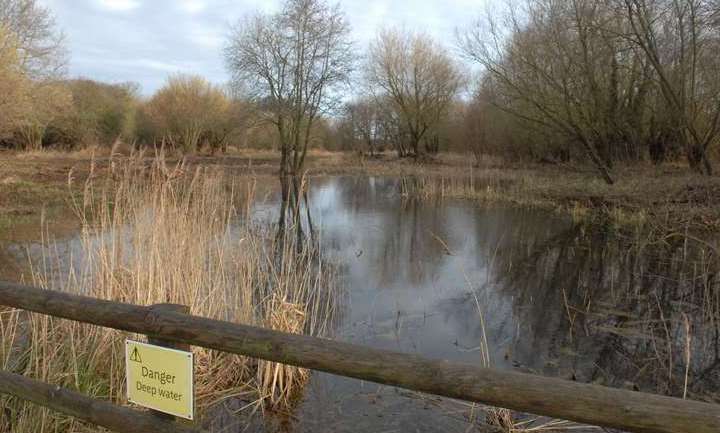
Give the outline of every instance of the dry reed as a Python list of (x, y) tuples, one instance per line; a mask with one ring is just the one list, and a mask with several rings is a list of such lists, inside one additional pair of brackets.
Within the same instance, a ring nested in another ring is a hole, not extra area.
[[(90, 175), (81, 198), (72, 203), (83, 228), (78, 240), (60, 243), (45, 239), (43, 253), (33, 261), (33, 285), (138, 305), (173, 303), (189, 305), (191, 314), (297, 333), (328, 334), (336, 311), (337, 292), (333, 271), (313, 247), (292, 245), (294, 237), (277, 240), (267, 225), (253, 221), (251, 213), (254, 189), (253, 180), (232, 178), (218, 169), (200, 168), (190, 170), (183, 164), (168, 165), (162, 156), (151, 159), (138, 155), (112, 161), (106, 176)], [(24, 315), (17, 311), (7, 311), (2, 314), (0, 357), (4, 368), (12, 366), (14, 371), (119, 404), (125, 404), (123, 339), (139, 336), (35, 314)], [(201, 411), (227, 397), (240, 395), (249, 400), (271, 404), (288, 403), (287, 396), (303, 385), (309, 373), (300, 369), (194, 347), (195, 357), (196, 404)], [(1, 430), (19, 432), (93, 431), (92, 427), (32, 405), (4, 398)]]

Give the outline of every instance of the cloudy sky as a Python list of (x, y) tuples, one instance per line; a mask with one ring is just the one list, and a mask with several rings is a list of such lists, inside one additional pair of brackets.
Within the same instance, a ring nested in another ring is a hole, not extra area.
[[(66, 33), (71, 56), (69, 71), (71, 75), (112, 82), (133, 81), (140, 83), (144, 94), (150, 94), (160, 86), (169, 74), (180, 72), (200, 73), (218, 84), (227, 81), (228, 75), (224, 67), (221, 51), (230, 25), (248, 13), (259, 10), (271, 12), (279, 8), (280, 0), (38, 0), (53, 10), (60, 28)], [(352, 25), (353, 37), (362, 49), (380, 28), (386, 26), (397, 26), (426, 32), (438, 38), (452, 50), (454, 27), (466, 25), (482, 12), (482, 0), (341, 0), (340, 2)]]

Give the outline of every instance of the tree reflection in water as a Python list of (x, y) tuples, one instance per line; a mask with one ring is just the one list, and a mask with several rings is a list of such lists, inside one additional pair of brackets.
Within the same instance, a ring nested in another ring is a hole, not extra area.
[[(335, 264), (347, 294), (341, 320), (332, 338), (368, 346), (479, 365), (484, 362), (481, 347), (486, 336), (492, 366), (652, 392), (683, 396), (685, 381), (687, 327), (690, 331), (689, 397), (719, 401), (718, 324), (720, 317), (717, 255), (713, 247), (689, 237), (669, 237), (639, 229), (618, 229), (606, 221), (575, 223), (567, 216), (541, 210), (478, 205), (470, 201), (437, 201), (403, 197), (400, 178), (324, 177), (314, 178), (308, 199), (323, 256)], [(393, 389), (314, 372), (294, 413), (291, 432), (334, 430), (352, 432), (383, 430), (468, 432), (468, 419), (448, 416), (442, 409), (430, 407)], [(276, 222), (280, 196), (256, 207), (257, 217)]]
[(687, 392), (705, 394), (718, 387), (720, 375), (719, 340), (718, 336), (720, 312), (717, 252), (708, 244), (686, 237), (663, 237), (643, 230), (627, 231), (614, 229), (607, 221), (576, 224), (541, 242), (534, 241), (532, 233), (516, 231), (514, 238), (523, 240), (499, 249), (495, 272), (503, 290), (513, 294), (515, 310), (524, 326), (520, 333), (530, 332), (515, 341), (515, 357), (526, 360), (544, 358), (557, 361), (541, 366), (547, 370), (563, 370), (581, 380), (642, 389), (646, 391), (683, 396), (688, 368)]

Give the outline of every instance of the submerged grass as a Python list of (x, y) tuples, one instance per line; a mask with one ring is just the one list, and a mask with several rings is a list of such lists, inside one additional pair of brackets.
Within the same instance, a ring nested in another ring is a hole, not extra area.
[[(109, 170), (100, 176), (89, 175), (82, 196), (72, 202), (83, 229), (77, 242), (58, 244), (44, 238), (43, 254), (33, 260), (32, 283), (46, 288), (139, 305), (174, 303), (190, 306), (191, 314), (239, 323), (264, 326), (283, 331), (321, 336), (330, 332), (336, 310), (338, 291), (334, 272), (312, 245), (295, 246), (293, 236), (277, 240), (271, 227), (254, 222), (250, 211), (254, 193), (254, 182), (236, 181), (217, 168), (189, 168), (182, 163), (168, 165), (162, 155), (150, 161), (140, 155), (114, 160)], [(46, 316), (12, 310), (2, 312), (0, 358), (3, 368), (119, 404), (126, 404), (123, 343), (126, 337), (143, 337)], [(289, 403), (291, 395), (303, 386), (309, 374), (305, 370), (194, 347), (196, 363), (196, 403), (200, 413), (227, 397), (238, 396), (261, 407)], [(42, 408), (4, 397), (1, 431), (24, 432), (94, 431), (93, 427)]]
[(673, 227), (687, 227), (715, 232), (720, 231), (720, 180), (690, 173), (674, 167), (648, 167), (643, 166), (619, 170), (618, 181), (615, 185), (608, 185), (589, 173), (572, 168), (528, 167), (505, 168), (489, 167), (458, 169), (437, 169), (428, 173), (408, 176), (401, 183), (400, 192), (405, 196), (424, 200), (465, 199), (477, 201), (486, 204), (502, 204), (558, 210), (569, 213), (575, 218), (581, 220), (601, 216), (604, 220), (608, 217), (618, 225), (642, 224), (649, 220), (661, 220)]

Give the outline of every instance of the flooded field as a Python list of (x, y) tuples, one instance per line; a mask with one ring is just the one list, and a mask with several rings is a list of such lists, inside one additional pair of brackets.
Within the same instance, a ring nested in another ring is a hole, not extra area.
[[(567, 216), (545, 211), (510, 208), (480, 207), (468, 201), (423, 201), (400, 195), (400, 180), (389, 178), (337, 177), (314, 180), (309, 202), (325, 254), (340, 266), (347, 293), (347, 305), (336, 338), (359, 344), (481, 365), (485, 365), (657, 393), (682, 395), (684, 387), (684, 348), (690, 340), (692, 380), (687, 380), (688, 391), (697, 398), (718, 399), (712, 394), (719, 384), (717, 323), (710, 317), (717, 317), (718, 300), (709, 289), (718, 279), (702, 281), (702, 267), (712, 267), (687, 240), (649, 245), (601, 224), (575, 223)], [(472, 417), (472, 408), (381, 386), (317, 373), (312, 376), (311, 383), (285, 426), (291, 431), (467, 431)], [(256, 218), (274, 221), (277, 206), (276, 197), (257, 207)], [(687, 320), (692, 321), (690, 338), (684, 331)]]
[[(336, 267), (343, 291), (341, 311), (331, 338), (368, 346), (504, 369), (509, 369), (643, 391), (719, 402), (720, 370), (718, 323), (719, 311), (717, 262), (711, 242), (686, 236), (657, 238), (645, 232), (619, 229), (601, 221), (574, 222), (568, 215), (531, 209), (479, 206), (469, 201), (435, 201), (403, 196), (400, 179), (376, 177), (326, 177), (313, 180), (308, 199), (317, 237), (326, 261)], [(288, 409), (250, 417), (244, 407), (250, 402), (231, 397), (210, 410), (206, 423), (213, 431), (366, 432), (465, 432), (478, 430), (486, 418), (480, 407), (315, 372), (307, 385), (298, 393)], [(272, 192), (258, 197), (250, 214), (257, 225), (271, 226), (277, 218), (280, 196)], [(55, 247), (71, 261), (82, 257), (82, 243), (68, 236)], [(24, 250), (37, 257), (41, 254), (39, 244), (15, 245), (8, 252), (18, 258)]]
[[(186, 403), (178, 413), (208, 432), (442, 432), (525, 433), (619, 429), (668, 433), (718, 433), (720, 422), (720, 53), (720, 0), (513, 1), (495, 2), (278, 0), (274, 1), (0, 0), (0, 282), (0, 433), (88, 433), (116, 429), (175, 433), (184, 427), (134, 404), (133, 389), (168, 403)], [(158, 390), (133, 377), (127, 339), (164, 341), (191, 347), (179, 357), (194, 364), (175, 372), (170, 362), (140, 366), (161, 375)], [(497, 406), (483, 406), (321, 373), (310, 368)], [(563, 419), (538, 418), (521, 410)], [(62, 402), (61, 390), (76, 394)]]

